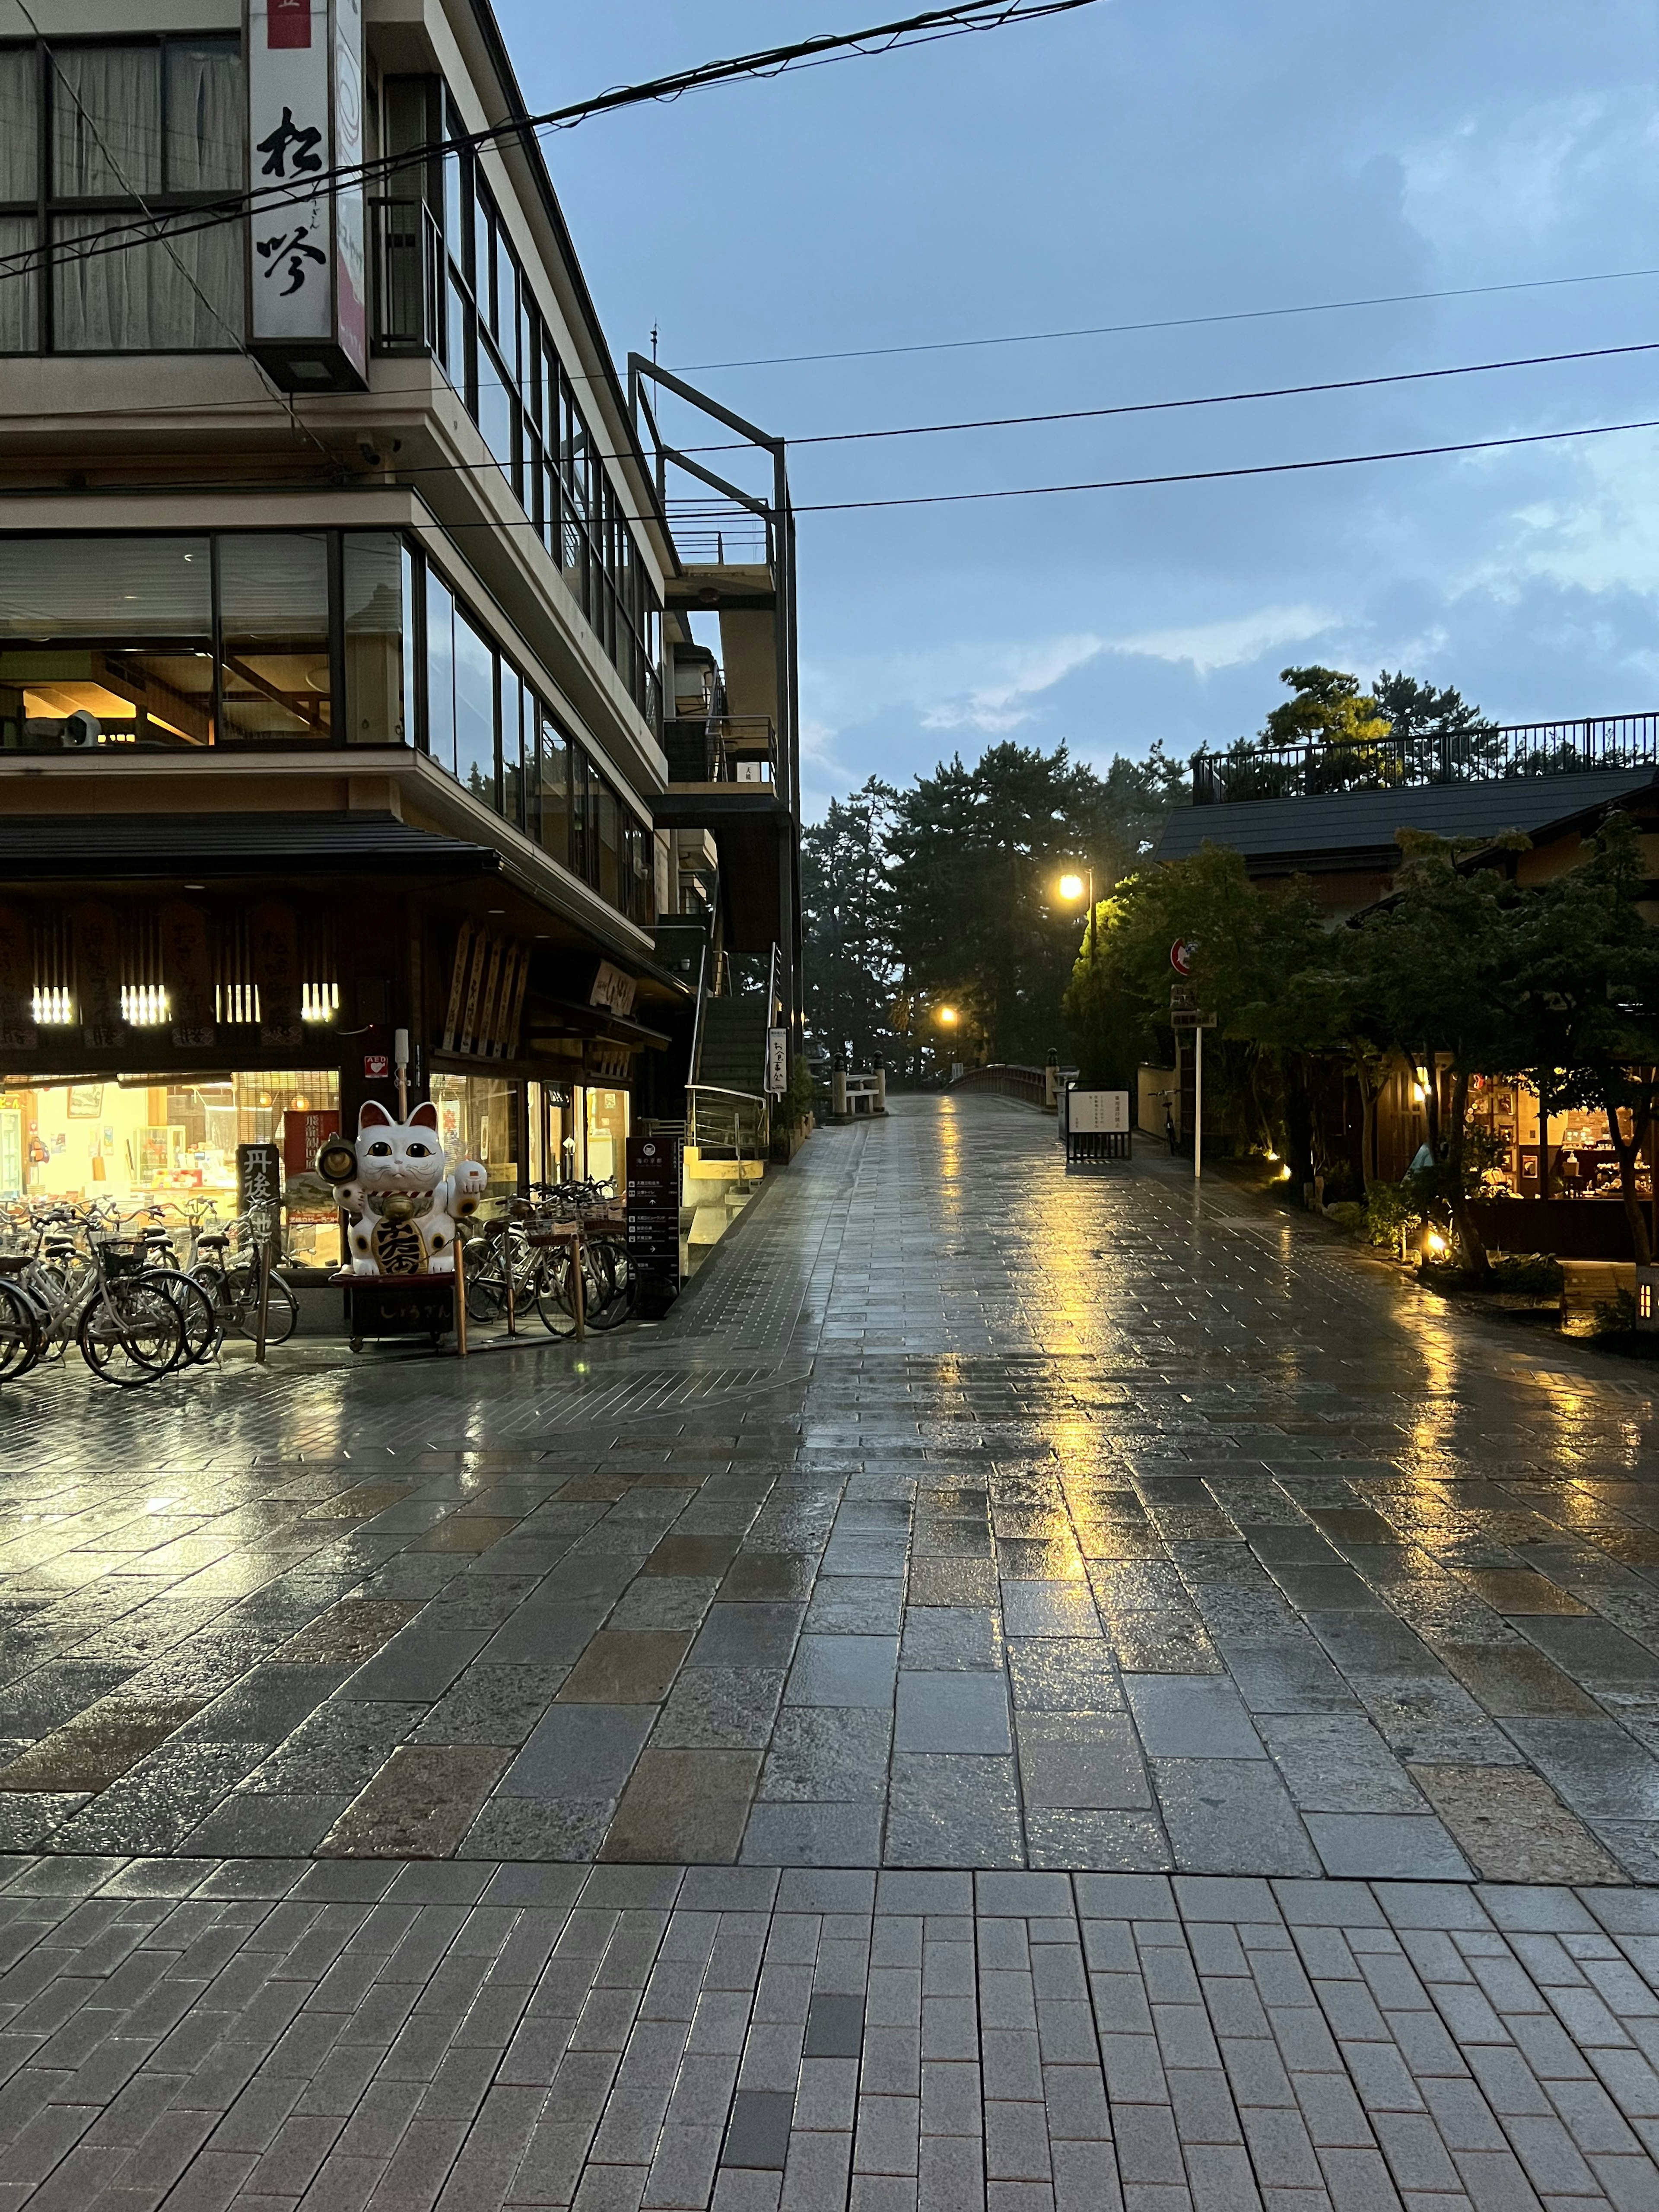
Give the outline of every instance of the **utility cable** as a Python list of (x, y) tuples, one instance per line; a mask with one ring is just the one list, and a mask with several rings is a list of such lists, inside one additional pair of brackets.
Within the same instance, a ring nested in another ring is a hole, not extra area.
[[(537, 115), (514, 118), (486, 128), (404, 149), (398, 154), (306, 172), (307, 190), (367, 185), (416, 167), (424, 160), (572, 129), (596, 115), (647, 102), (666, 103), (694, 90), (752, 76), (775, 77), (789, 71), (1024, 23), (1097, 4), (1098, 0), (957, 0), (957, 3), (847, 33), (833, 33), (698, 65), (643, 82), (618, 87), (593, 97)], [(129, 249), (136, 226), (130, 219), (88, 234), (70, 252), (44, 244), (0, 258), (0, 276), (25, 274), (45, 265), (49, 252), (61, 263)], [(228, 196), (201, 210), (200, 220), (176, 224), (173, 235), (184, 235), (293, 198), (294, 183), (291, 179)]]
[(1659, 266), (1619, 271), (1599, 272), (1259, 308), (1099, 325), (771, 356), (681, 364), (678, 373), (688, 374), (718, 370), (844, 361), (1053, 342), (1091, 337), (1176, 330), (1395, 305), (1417, 303), (1659, 276)]
[[(792, 514), (830, 514), (1000, 501), (1066, 494), (1263, 477), (1342, 468), (1376, 463), (1509, 449), (1659, 428), (1659, 417), (1629, 422), (1298, 460), (976, 490), (830, 501), (791, 502)], [(313, 482), (263, 478), (247, 481), (210, 480), (196, 483), (104, 483), (95, 488), (100, 492), (211, 493), (241, 490), (315, 492)], [(441, 521), (447, 534), (465, 530), (542, 529), (532, 517)], [(7, 497), (46, 499), (84, 496), (84, 488), (7, 486)], [(681, 520), (708, 520), (731, 514), (730, 507), (679, 508)], [(657, 515), (625, 514), (616, 519), (643, 526), (660, 521)], [(399, 484), (376, 479), (373, 489), (395, 491)]]
[[(1243, 402), (1357, 390), (1433, 380), (1509, 369), (1659, 351), (1659, 341), (1638, 343), (1379, 375), (1202, 396), (993, 418), (975, 418), (892, 428), (789, 436), (787, 443), (793, 447), (894, 439), (954, 432), (1044, 424), (1216, 406)], [(690, 454), (744, 450), (749, 441), (681, 448)]]

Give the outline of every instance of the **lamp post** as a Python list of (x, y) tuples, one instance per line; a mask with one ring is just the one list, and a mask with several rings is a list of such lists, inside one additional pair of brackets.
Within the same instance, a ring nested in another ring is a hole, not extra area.
[(1089, 918), (1085, 939), (1087, 963), (1091, 969), (1095, 964), (1097, 933), (1097, 915), (1093, 871), (1091, 864), (1087, 866), (1085, 877), (1071, 872), (1060, 877), (1058, 887), (1060, 897), (1068, 902), (1073, 902), (1086, 892), (1089, 903)]

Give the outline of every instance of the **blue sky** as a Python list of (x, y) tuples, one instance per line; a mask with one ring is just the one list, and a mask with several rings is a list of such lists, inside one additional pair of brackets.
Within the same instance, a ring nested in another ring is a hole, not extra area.
[[(1659, 276), (1114, 336), (753, 367), (756, 357), (917, 344), (1659, 266), (1659, 21), (1645, 0), (1104, 0), (1066, 17), (626, 112), (550, 141), (550, 162), (618, 359), (659, 325), (662, 360), (786, 435), (1132, 403), (1659, 338)], [(809, 811), (877, 771), (896, 780), (1006, 735), (1102, 760), (1163, 741), (1177, 754), (1259, 727), (1287, 662), (1399, 667), (1459, 688), (1504, 721), (1659, 706), (1659, 431), (1599, 440), (1303, 475), (802, 519), (802, 673)], [(1659, 353), (1161, 416), (802, 450), (791, 463), (796, 500), (825, 501), (1227, 466), (1659, 416)], [(538, 107), (702, 59), (880, 17), (877, 0), (496, 0), (528, 97)]]

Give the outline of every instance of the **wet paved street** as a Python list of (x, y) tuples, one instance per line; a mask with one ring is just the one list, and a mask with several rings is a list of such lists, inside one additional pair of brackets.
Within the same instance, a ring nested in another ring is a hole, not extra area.
[(652, 2207), (793, 2208), (1038, 2208), (1348, 2205), (1659, 2207), (1659, 1483), (1647, 1372), (1536, 1332), (1446, 1310), (1322, 1231), (1156, 1158), (1067, 1176), (1043, 1120), (994, 1098), (904, 1101), (885, 1125), (819, 1133), (660, 1328), (462, 1363), (304, 1350), (129, 1396), (52, 1376), (0, 1392), (0, 1843), (3, 2207), (551, 2205)]

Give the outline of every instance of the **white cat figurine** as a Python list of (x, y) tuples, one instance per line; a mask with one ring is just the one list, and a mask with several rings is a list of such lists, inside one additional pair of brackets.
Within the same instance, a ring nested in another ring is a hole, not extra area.
[(463, 1160), (446, 1176), (436, 1109), (429, 1102), (417, 1107), (406, 1124), (398, 1124), (380, 1103), (371, 1101), (362, 1108), (356, 1145), (357, 1175), (337, 1190), (338, 1200), (352, 1218), (349, 1236), (354, 1273), (402, 1276), (454, 1272), (453, 1249), (459, 1221), (475, 1212), (487, 1188), (488, 1170), (477, 1161)]

